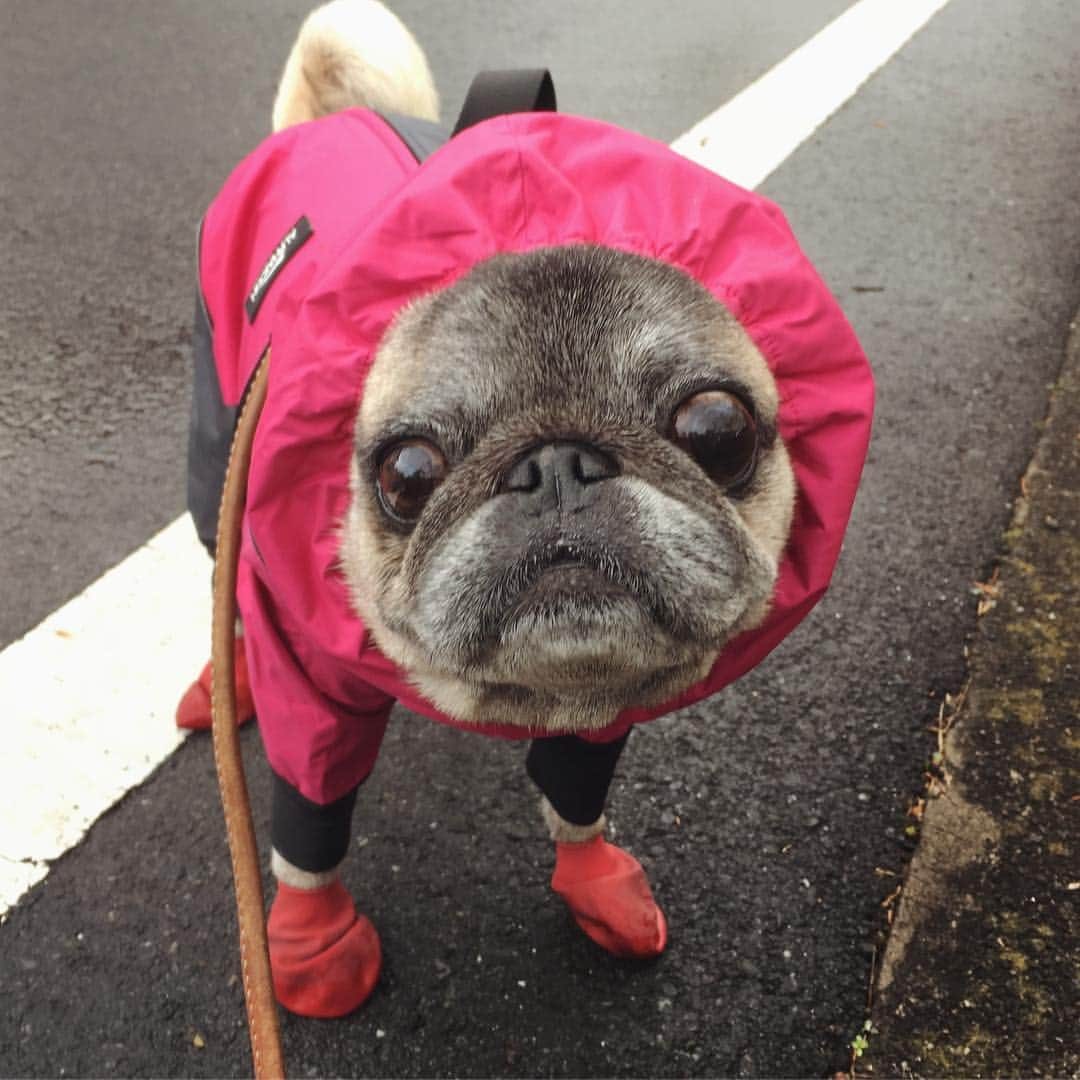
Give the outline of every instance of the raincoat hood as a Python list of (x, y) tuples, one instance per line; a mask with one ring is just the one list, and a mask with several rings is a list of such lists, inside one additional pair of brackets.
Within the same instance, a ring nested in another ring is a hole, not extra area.
[[(690, 162), (662, 144), (600, 122), (554, 113), (513, 114), (486, 121), (453, 138), (421, 165), (409, 156), (375, 114), (354, 111), (282, 132), (238, 168), (206, 219), (202, 244), (202, 287), (214, 325), (214, 350), (224, 396), (237, 401), (261, 353), (271, 346), (268, 396), (256, 436), (248, 494), (239, 601), (251, 634), (271, 634), (282, 647), (250, 648), (254, 679), (285, 695), (295, 715), (297, 679), (308, 684), (303, 701), (347, 709), (357, 694), (371, 704), (373, 690), (437, 720), (471, 728), (439, 712), (375, 646), (350, 606), (338, 562), (338, 527), (346, 513), (353, 427), (367, 372), (388, 325), (408, 301), (449, 284), (492, 255), (557, 245), (596, 244), (662, 260), (689, 273), (731, 311), (763, 354), (779, 386), (778, 432), (788, 449), (798, 488), (794, 520), (767, 620), (727, 645), (707, 677), (661, 707), (628, 710), (595, 739), (612, 739), (634, 723), (672, 711), (715, 692), (762, 660), (804, 617), (825, 592), (836, 561), (867, 450), (874, 394), (869, 366), (851, 328), (774, 204)], [(268, 288), (254, 317), (243, 310), (268, 256), (301, 216), (311, 229)], [(488, 733), (521, 737), (528, 731), (484, 727)]]

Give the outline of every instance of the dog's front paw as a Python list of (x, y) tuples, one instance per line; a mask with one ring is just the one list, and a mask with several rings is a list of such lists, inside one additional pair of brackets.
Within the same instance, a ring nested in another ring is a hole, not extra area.
[(667, 940), (667, 925), (663, 913), (656, 903), (641, 865), (633, 856), (598, 836), (581, 843), (561, 842), (556, 844), (556, 866), (551, 886), (566, 902), (578, 925), (591, 939), (616, 956), (642, 958), (656, 957), (664, 950)]
[(370, 996), (380, 974), (382, 957), (379, 938), (370, 920), (356, 912), (354, 901), (339, 879), (316, 889), (298, 889), (280, 882), (268, 919), (269, 948), (274, 989), (278, 1002), (292, 1013), (308, 1017), (328, 1018), (344, 1016), (359, 1007)]

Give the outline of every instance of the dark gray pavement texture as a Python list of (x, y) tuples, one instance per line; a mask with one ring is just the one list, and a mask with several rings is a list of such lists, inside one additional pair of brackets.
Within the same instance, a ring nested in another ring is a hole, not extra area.
[(1080, 325), (1074, 324), (1065, 366), (1052, 398), (1046, 430), (1024, 479), (995, 573), (985, 585), (982, 620), (971, 648), (970, 686), (942, 725), (942, 740), (920, 812), (921, 838), (905, 882), (878, 981), (868, 1052), (857, 1062), (860, 1076), (1019, 1076), (1074, 1077), (1080, 1075), (1080, 1036), (1077, 1031), (1080, 870), (1077, 847), (1080, 812)]
[[(1080, 90), (1076, 87), (1080, 10), (1072, 0), (955, 0), (766, 184), (849, 314), (876, 369), (880, 402), (869, 464), (833, 590), (806, 623), (754, 673), (709, 702), (635, 732), (611, 800), (617, 838), (644, 861), (673, 928), (667, 954), (643, 968), (612, 961), (580, 937), (545, 885), (551, 862), (516, 746), (469, 736), (402, 714), (360, 803), (346, 880), (381, 931), (388, 963), (380, 988), (360, 1014), (341, 1022), (284, 1021), (286, 1059), (295, 1075), (817, 1076), (847, 1068), (864, 1013), (871, 962), (884, 943), (885, 901), (911, 855), (905, 812), (923, 787), (929, 736), (942, 697), (965, 684), (964, 642), (977, 626), (971, 582), (988, 574), (1059, 369), (1069, 320), (1080, 302)], [(298, 4), (4, 4), (0, 40), (0, 211), (10, 223), (0, 316), (0, 642), (17, 635), (180, 511), (194, 222), (230, 166), (262, 134), (277, 73), (304, 6)], [(207, 740), (193, 740), (95, 827), (0, 928), (0, 1075), (237, 1075), (249, 1069), (223, 833)], [(398, 5), (427, 48), (449, 105), (479, 64), (549, 63), (565, 106), (671, 139), (843, 10), (831, 3), (436, 4)], [(255, 732), (245, 735), (262, 838), (266, 837), (266, 783)]]

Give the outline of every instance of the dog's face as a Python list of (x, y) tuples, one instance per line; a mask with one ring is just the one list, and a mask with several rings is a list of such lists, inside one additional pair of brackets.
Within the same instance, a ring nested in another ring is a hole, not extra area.
[(586, 731), (604, 726), (623, 708), (663, 703), (705, 675), (726, 642), (764, 619), (790, 525), (795, 484), (786, 452), (776, 433), (777, 388), (763, 359), (734, 317), (690, 276), (662, 262), (579, 244), (493, 257), (448, 288), (415, 302), (400, 314), (384, 338), (368, 377), (357, 420), (350, 509), (343, 526), (342, 563), (355, 606), (384, 653), (405, 669), (427, 698), (456, 719)]

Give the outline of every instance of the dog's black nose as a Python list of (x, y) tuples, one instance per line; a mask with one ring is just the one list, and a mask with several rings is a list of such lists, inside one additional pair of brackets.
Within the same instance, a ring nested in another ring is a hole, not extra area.
[(620, 470), (614, 458), (588, 443), (554, 442), (538, 446), (516, 462), (503, 476), (498, 491), (518, 493), (527, 496), (526, 506), (529, 513), (539, 513), (552, 510), (574, 511), (585, 505), (591, 497), (592, 485), (618, 475)]

